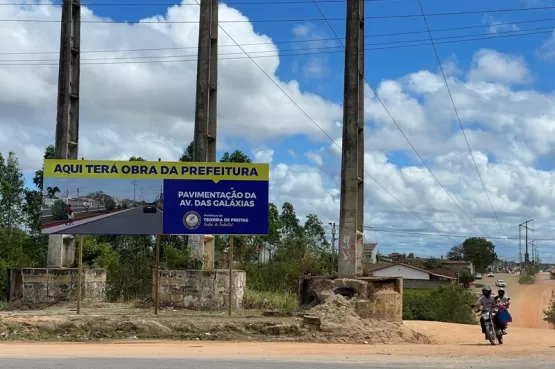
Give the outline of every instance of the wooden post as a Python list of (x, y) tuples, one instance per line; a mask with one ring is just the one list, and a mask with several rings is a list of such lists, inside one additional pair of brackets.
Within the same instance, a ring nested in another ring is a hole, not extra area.
[(83, 272), (83, 262), (82, 264), (83, 258), (83, 235), (80, 235), (79, 239), (78, 250), (78, 275), (77, 298), (77, 314), (81, 313), (82, 292)]
[(233, 268), (233, 236), (229, 236), (229, 247), (228, 254), (229, 278), (228, 299), (228, 314), (230, 317), (232, 313), (233, 289), (233, 278), (232, 274)]
[(160, 261), (160, 235), (156, 235), (156, 249), (155, 270), (155, 279), (154, 284), (155, 282), (154, 304), (154, 314), (156, 315), (158, 314), (159, 300), (159, 283)]

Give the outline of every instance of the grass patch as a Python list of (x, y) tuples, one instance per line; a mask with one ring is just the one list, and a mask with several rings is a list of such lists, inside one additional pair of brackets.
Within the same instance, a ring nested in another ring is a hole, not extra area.
[(527, 275), (525, 276), (523, 276), (519, 277), (518, 282), (519, 284), (523, 284), (530, 285), (535, 284), (536, 280), (537, 279), (533, 276)]
[(276, 292), (258, 291), (250, 289), (246, 289), (243, 300), (243, 308), (247, 309), (266, 310), (278, 310), (282, 312), (291, 312), (298, 309), (298, 301), (296, 296), (288, 292)]

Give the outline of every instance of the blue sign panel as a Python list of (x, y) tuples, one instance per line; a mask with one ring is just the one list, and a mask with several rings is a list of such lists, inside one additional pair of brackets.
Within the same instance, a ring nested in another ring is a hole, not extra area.
[(163, 234), (190, 234), (267, 235), (269, 227), (268, 211), (269, 203), (269, 182), (262, 180), (222, 180), (218, 181), (208, 180), (177, 180), (164, 179), (163, 218)]

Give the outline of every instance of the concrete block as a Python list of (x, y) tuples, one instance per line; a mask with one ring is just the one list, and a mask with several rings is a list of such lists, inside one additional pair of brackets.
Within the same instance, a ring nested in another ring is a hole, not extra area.
[[(228, 302), (229, 280), (229, 270), (215, 269), (211, 271), (198, 270), (160, 271), (160, 302), (171, 302), (179, 306), (190, 309), (201, 310), (221, 310), (227, 308)], [(246, 280), (246, 272), (239, 270), (233, 270), (233, 308), (241, 308)]]

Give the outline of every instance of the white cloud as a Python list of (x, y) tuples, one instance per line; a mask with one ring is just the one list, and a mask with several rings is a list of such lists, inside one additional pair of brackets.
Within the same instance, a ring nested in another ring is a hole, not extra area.
[[(181, 55), (178, 59), (192, 59), (197, 40), (195, 24), (85, 24), (83, 28), (83, 50), (119, 50), (110, 53), (82, 53), (80, 156), (92, 159), (125, 159), (134, 154), (151, 159), (175, 160), (191, 139), (193, 131), (196, 68), (194, 62), (88, 65), (97, 57), (102, 63), (122, 61), (112, 58)], [(474, 55), (470, 66), (456, 64), (456, 58), (450, 58), (448, 81), (475, 158), (492, 202), (509, 236), (515, 236), (518, 223), (530, 218), (536, 219), (536, 238), (551, 238), (555, 230), (555, 170), (541, 168), (537, 162), (555, 156), (555, 98), (553, 93), (538, 92), (531, 87), (532, 74), (524, 58), (484, 49)], [(250, 141), (255, 160), (272, 162), (271, 198), (275, 202), (292, 201), (301, 217), (311, 213), (319, 214), (324, 222), (338, 222), (340, 151), (315, 127), (249, 59), (226, 59), (225, 53), (241, 52), (220, 32), (221, 56), (219, 75), (219, 148), (239, 137)], [(442, 77), (436, 70), (418, 70), (396, 79), (383, 79), (376, 91), (406, 135), (459, 205), (488, 233), (495, 236), (503, 235), (493, 215), (456, 120)], [(479, 235), (480, 231), (463, 215), (416, 157), (381, 105), (367, 87), (365, 97), (366, 137), (365, 170), (413, 211), (440, 231)], [(0, 70), (0, 147), (2, 151), (16, 151), (25, 171), (32, 172), (41, 165), (43, 148), (54, 140), (57, 66), (1, 65)], [(341, 106), (305, 90), (298, 81), (281, 81), (275, 74), (281, 60), (277, 57), (255, 59), (280, 85), (341, 146)], [(430, 232), (430, 228), (406, 210), (366, 175), (365, 180), (365, 221), (379, 228), (412, 229)], [(7, 52), (57, 51), (59, 42), (59, 24), (24, 22), (0, 22), (0, 50)], [(380, 249), (412, 250), (418, 253), (434, 253), (433, 244), (448, 248), (460, 239), (380, 234)], [(246, 48), (248, 52), (278, 50), (269, 37), (254, 31), (252, 23), (224, 23), (225, 29), (240, 43), (270, 43)], [(0, 19), (60, 19), (59, 8), (2, 6), (0, 10)], [(271, 147), (268, 142), (280, 142), (290, 136), (308, 138), (328, 148), (322, 152), (301, 147)], [(198, 8), (174, 6), (161, 19), (172, 21), (198, 20)], [(295, 159), (303, 151), (316, 164), (298, 165), (276, 162), (280, 151)], [(23, 59), (57, 59), (54, 55), (4, 55), (0, 58), (24, 65)], [(246, 20), (245, 16), (225, 5), (221, 5), (220, 19)], [(516, 258), (517, 244), (497, 241), (501, 246), (500, 254)], [(192, 47), (182, 50), (125, 52), (120, 50), (153, 48)], [(406, 154), (403, 165), (394, 164), (386, 155), (391, 152)], [(86, 10), (83, 19), (99, 19)], [(297, 33), (306, 37), (306, 31), (298, 28)]]
[[(292, 30), (295, 41), (304, 41), (294, 44), (300, 50), (308, 48), (321, 49), (327, 49), (332, 50), (337, 47), (341, 48), (341, 45), (335, 40), (333, 35), (328, 34), (328, 33), (312, 23), (296, 24)], [(314, 55), (307, 57), (302, 66), (295, 64), (294, 67), (294, 72), (302, 71), (304, 79), (321, 79), (327, 76), (329, 72), (329, 62), (326, 54)]]
[(271, 163), (273, 159), (274, 151), (273, 149), (261, 149), (259, 150), (254, 150), (254, 156), (255, 162), (264, 163)]
[(318, 166), (322, 166), (323, 165), (324, 161), (322, 157), (319, 153), (313, 152), (312, 151), (306, 153), (307, 158)]
[(493, 34), (501, 32), (519, 31), (521, 29), (515, 24), (514, 24), (497, 20), (490, 15), (485, 15), (483, 18), (483, 22), (490, 25), (489, 30), (488, 28), (489, 33), (493, 33)]
[(538, 50), (538, 55), (541, 59), (550, 61), (554, 61), (555, 59), (555, 30), (551, 35), (551, 37), (544, 41), (543, 42), (541, 46)]
[[(115, 50), (101, 53), (82, 52), (80, 154), (88, 158), (121, 158), (132, 152), (150, 159), (173, 159), (182, 151), (184, 143), (191, 140), (193, 131), (196, 66), (194, 59), (198, 28), (194, 23), (143, 23), (133, 25), (117, 24), (82, 23), (82, 51), (103, 50)], [(242, 53), (224, 33), (220, 32), (221, 57), (219, 73), (219, 132), (221, 142), (232, 136), (240, 136), (254, 143), (266, 139), (298, 134), (319, 138), (323, 135), (249, 59), (227, 59), (230, 55), (235, 58)], [(0, 132), (9, 132), (11, 136), (1, 135), (0, 146), (5, 150), (26, 148), (21, 160), (25, 170), (33, 170), (40, 161), (42, 148), (53, 141), (56, 110), (57, 66), (2, 65), (0, 69)], [(7, 52), (19, 52), (56, 51), (59, 47), (59, 23), (1, 22), (0, 50)], [(281, 81), (275, 75), (280, 61), (278, 56), (255, 59), (257, 63), (327, 131), (337, 132), (334, 122), (342, 116), (341, 107), (313, 94), (301, 91), (298, 81)], [(245, 47), (248, 52), (278, 50), (268, 36), (255, 33), (252, 26), (240, 12), (225, 5), (220, 5), (220, 19), (242, 21), (237, 23), (225, 23), (224, 28), (240, 44), (266, 43), (263, 45)], [(29, 19), (60, 20), (60, 8), (42, 6), (20, 8), (15, 6), (2, 6), (0, 10), (0, 19)], [(144, 21), (164, 20), (174, 22), (198, 20), (198, 6), (172, 6), (164, 16), (152, 17)], [(2, 64), (26, 64), (20, 60), (49, 60), (48, 64), (56, 64), (56, 53), (44, 55), (4, 55)], [(191, 48), (179, 50), (124, 52), (130, 49), (154, 48)], [(101, 20), (89, 11), (83, 11), (82, 20)], [(193, 60), (188, 62), (155, 63), (160, 60)], [(150, 61), (151, 63), (121, 64), (126, 61)], [(28, 135), (16, 135), (14, 130), (24, 131)]]
[(500, 82), (514, 84), (525, 83), (530, 82), (531, 76), (524, 58), (506, 55), (490, 49), (482, 49), (473, 56), (473, 66), (469, 73), (469, 78), (474, 81), (495, 82)]

